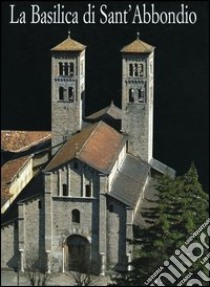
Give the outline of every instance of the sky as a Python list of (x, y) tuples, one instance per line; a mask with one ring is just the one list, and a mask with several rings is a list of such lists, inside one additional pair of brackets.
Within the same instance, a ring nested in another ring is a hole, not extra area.
[[(121, 48), (136, 39), (136, 31), (140, 32), (140, 39), (155, 47), (155, 82), (154, 105), (154, 157), (175, 169), (179, 176), (189, 169), (191, 161), (195, 162), (204, 189), (208, 191), (209, 177), (209, 136), (208, 132), (209, 126), (209, 38), (209, 5), (208, 1), (190, 1), (186, 2), (174, 1), (163, 2), (159, 1), (118, 1), (88, 2), (82, 1), (52, 2), (7, 1), (2, 3), (1, 16), (1, 61), (1, 128), (5, 130), (51, 130), (51, 91), (50, 64), (51, 58), (50, 49), (67, 38), (68, 29), (70, 29), (72, 38), (86, 45), (86, 115), (96, 111), (108, 105), (113, 99), (117, 106), (121, 107)], [(172, 11), (179, 12), (181, 4), (188, 5), (188, 11), (195, 11), (197, 16), (197, 22), (193, 24), (132, 24), (131, 17), (127, 19), (128, 23), (117, 24), (109, 23), (103, 24), (99, 22), (100, 17), (99, 13), (102, 3), (107, 4), (107, 11), (123, 11), (131, 5), (133, 9), (138, 5), (145, 3), (150, 7), (153, 2), (157, 11)], [(48, 11), (53, 10), (53, 5), (60, 4), (65, 6), (65, 11), (77, 11), (80, 16), (79, 23), (71, 24), (30, 24), (31, 4), (39, 5), (41, 11)], [(87, 9), (89, 3), (95, 6), (96, 23), (88, 24), (84, 23), (82, 16)], [(24, 10), (28, 19), (25, 24), (11, 23), (11, 4), (15, 5), (14, 18)]]

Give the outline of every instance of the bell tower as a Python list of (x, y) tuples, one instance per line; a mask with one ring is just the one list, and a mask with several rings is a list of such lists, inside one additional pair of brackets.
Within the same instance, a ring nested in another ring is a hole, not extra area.
[(82, 121), (84, 114), (85, 86), (85, 50), (86, 46), (72, 39), (69, 30), (68, 34), (68, 38), (58, 45), (51, 49), (51, 102), (52, 132), (52, 155), (62, 146), (60, 144), (64, 142), (69, 137), (82, 129)]
[(121, 130), (128, 134), (128, 152), (148, 163), (149, 163), (153, 156), (153, 116), (154, 72), (154, 47), (153, 47), (139, 39), (139, 33), (137, 33), (137, 39), (131, 43), (127, 45), (121, 50), (122, 54), (122, 109), (123, 113)]

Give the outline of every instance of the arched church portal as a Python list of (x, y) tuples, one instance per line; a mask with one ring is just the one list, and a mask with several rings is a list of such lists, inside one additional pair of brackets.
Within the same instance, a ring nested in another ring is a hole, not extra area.
[(71, 235), (66, 239), (64, 248), (65, 250), (65, 269), (68, 270), (83, 272), (87, 272), (90, 266), (90, 245), (87, 239), (86, 238), (79, 235)]

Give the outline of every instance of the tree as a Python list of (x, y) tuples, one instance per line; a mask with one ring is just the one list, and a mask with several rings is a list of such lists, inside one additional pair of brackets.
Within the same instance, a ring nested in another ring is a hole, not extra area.
[[(162, 267), (164, 261), (169, 259), (170, 256), (174, 254), (174, 251), (180, 247), (197, 228), (208, 218), (208, 195), (203, 191), (198, 179), (198, 174), (194, 164), (192, 163), (189, 171), (182, 176), (173, 178), (168, 175), (162, 175), (156, 178), (156, 189), (158, 192), (158, 199), (155, 207), (147, 209), (143, 214), (151, 222), (156, 222), (148, 228), (143, 230), (139, 229), (136, 236), (139, 240), (134, 241), (133, 243), (137, 252), (135, 258), (131, 264), (133, 268), (132, 271), (120, 274), (119, 276), (114, 278), (115, 285), (122, 286), (141, 286), (161, 265)], [(199, 268), (203, 268), (203, 266), (194, 264), (188, 272), (196, 273)]]
[(79, 257), (77, 262), (76, 267), (75, 265), (72, 272), (71, 270), (71, 275), (73, 278), (75, 282), (75, 286), (88, 286), (90, 285), (92, 281), (91, 274), (91, 263), (88, 259), (88, 261), (83, 258)]
[(41, 259), (37, 260), (33, 258), (33, 260), (31, 257), (31, 260), (27, 260), (27, 262), (25, 270), (25, 276), (29, 281), (31, 286), (47, 286), (47, 282), (48, 282), (50, 278), (50, 274), (46, 272), (48, 271), (43, 267), (43, 260)]

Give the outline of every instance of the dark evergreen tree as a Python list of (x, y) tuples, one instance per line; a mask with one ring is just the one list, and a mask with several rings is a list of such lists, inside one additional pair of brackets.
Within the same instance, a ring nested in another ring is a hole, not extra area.
[[(208, 195), (204, 192), (200, 183), (195, 165), (192, 163), (188, 172), (182, 176), (173, 178), (168, 175), (162, 175), (156, 178), (156, 188), (158, 192), (158, 200), (155, 202), (156, 206), (145, 211), (143, 215), (150, 221), (156, 223), (144, 230), (138, 229), (138, 240), (133, 242), (137, 253), (132, 263), (132, 271), (120, 274), (120, 276), (113, 281), (115, 281), (114, 285), (121, 286), (143, 286), (145, 281), (161, 266), (163, 266), (164, 261), (169, 259), (170, 256), (174, 254), (175, 250), (179, 248), (208, 218)], [(195, 274), (204, 267), (199, 263), (193, 265), (189, 271)], [(173, 286), (177, 286), (177, 283)]]

